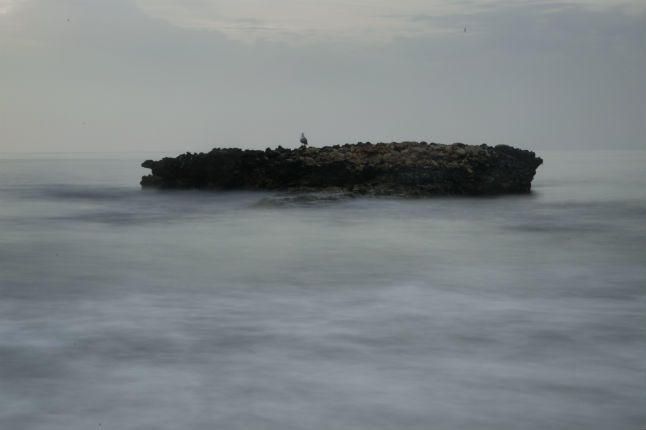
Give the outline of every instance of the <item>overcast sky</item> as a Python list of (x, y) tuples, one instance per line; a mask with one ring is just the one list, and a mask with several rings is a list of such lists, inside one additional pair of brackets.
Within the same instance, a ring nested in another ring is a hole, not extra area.
[(302, 130), (314, 145), (364, 141), (418, 140), (493, 144), (504, 143), (527, 148), (646, 148), (646, 3), (642, 0), (543, 1), (539, 0), (0, 0), (0, 152), (83, 151), (204, 151), (216, 146), (296, 146)]

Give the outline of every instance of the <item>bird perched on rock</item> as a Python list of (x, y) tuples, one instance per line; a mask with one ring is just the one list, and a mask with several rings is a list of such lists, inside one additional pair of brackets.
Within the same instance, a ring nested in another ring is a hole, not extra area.
[(303, 145), (301, 146), (307, 147), (308, 143), (308, 141), (304, 134), (305, 133), (301, 133), (300, 142)]

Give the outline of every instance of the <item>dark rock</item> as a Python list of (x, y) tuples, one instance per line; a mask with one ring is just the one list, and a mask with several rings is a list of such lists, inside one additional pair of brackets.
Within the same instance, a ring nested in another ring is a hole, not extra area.
[(407, 142), (374, 144), (368, 142), (355, 145), (291, 149), (242, 150), (237, 148), (217, 148), (207, 153), (193, 154), (187, 153), (174, 158), (164, 158), (158, 161), (147, 160), (141, 165), (152, 170), (152, 174), (142, 178), (141, 185), (145, 187), (276, 190), (327, 190), (332, 189), (364, 194), (431, 195), (485, 195), (529, 192), (534, 174), (543, 161), (532, 152), (503, 145), (493, 147), (486, 145), (472, 146), (459, 143), (448, 145)]

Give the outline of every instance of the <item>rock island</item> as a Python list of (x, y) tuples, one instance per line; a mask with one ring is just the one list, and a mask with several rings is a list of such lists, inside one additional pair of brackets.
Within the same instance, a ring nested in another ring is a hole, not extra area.
[(360, 143), (355, 144), (289, 149), (244, 150), (236, 148), (216, 148), (207, 153), (186, 153), (174, 158), (164, 158), (158, 161), (148, 160), (141, 165), (152, 170), (151, 175), (144, 176), (140, 182), (143, 187), (182, 188), (230, 190), (340, 191), (360, 194), (425, 196), (438, 195), (491, 195), (530, 192), (532, 179), (543, 160), (530, 151), (503, 145), (468, 145), (457, 143), (449, 145), (422, 142)]

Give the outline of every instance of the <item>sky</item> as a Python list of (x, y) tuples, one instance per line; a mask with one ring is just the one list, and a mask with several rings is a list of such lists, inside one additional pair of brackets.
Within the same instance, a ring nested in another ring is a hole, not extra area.
[(271, 0), (0, 0), (0, 152), (200, 152), (216, 147), (296, 147), (302, 130), (314, 146), (363, 141), (422, 140), (440, 142), (507, 144), (530, 149), (646, 149), (646, 2), (629, 0)]

